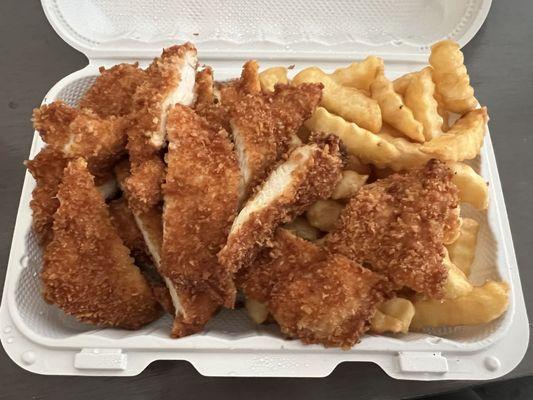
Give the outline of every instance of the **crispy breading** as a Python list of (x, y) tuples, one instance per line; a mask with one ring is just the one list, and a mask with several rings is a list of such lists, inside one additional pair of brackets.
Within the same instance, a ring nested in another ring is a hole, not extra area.
[(86, 108), (91, 110), (101, 117), (104, 118), (112, 116), (127, 116), (133, 109), (133, 96), (138, 86), (146, 79), (145, 71), (138, 67), (138, 63), (131, 64), (123, 63), (107, 69), (101, 66), (99, 70), (100, 74), (96, 79), (94, 83), (87, 91), (80, 100), (78, 104), (79, 108)]
[(44, 263), (41, 275), (44, 286), (44, 297), (47, 302), (54, 304), (79, 320), (101, 326), (111, 326), (129, 329), (136, 329), (156, 319), (160, 314), (160, 310), (154, 298), (150, 287), (129, 255), (129, 250), (123, 243), (111, 222), (107, 207), (102, 197), (95, 187), (93, 178), (87, 168), (87, 164), (82, 158), (70, 161), (65, 171), (57, 196), (60, 204), (54, 216), (53, 237), (44, 254)]
[(25, 162), (26, 166), (36, 181), (36, 185), (32, 193), (32, 199), (29, 204), (32, 210), (32, 224), (38, 240), (42, 246), (46, 246), (52, 239), (52, 232), (53, 216), (59, 206), (59, 202), (56, 197), (59, 184), (63, 175), (63, 171), (67, 164), (67, 161), (61, 153), (50, 146), (46, 146), (37, 155), (34, 159)]
[(264, 249), (257, 262), (239, 276), (239, 284), (246, 296), (266, 304), (268, 309), (285, 334), (301, 339), (305, 343), (315, 343), (331, 346), (348, 348), (359, 342), (361, 335), (369, 328), (369, 321), (376, 309), (376, 305), (390, 294), (391, 285), (383, 276), (362, 267), (358, 264), (339, 254), (332, 254), (317, 245), (297, 237), (285, 230), (279, 228), (270, 248)]
[(126, 182), (126, 187), (130, 194), (129, 203), (132, 208), (141, 212), (149, 209), (162, 200), (161, 185), (164, 179), (165, 169), (160, 152), (166, 141), (166, 125), (168, 109), (177, 103), (191, 105), (194, 100), (194, 86), (197, 60), (195, 47), (190, 42), (179, 46), (175, 46), (165, 49), (160, 57), (154, 59), (146, 71), (146, 79), (137, 89), (133, 98), (134, 110), (131, 116), (133, 126), (128, 131), (128, 140), (127, 147), (129, 155), (131, 175)]
[(240, 173), (231, 142), (226, 131), (216, 129), (191, 109), (177, 104), (169, 113), (167, 128), (169, 140), (169, 147), (167, 156), (168, 168), (164, 190), (162, 271), (177, 287), (183, 309), (183, 318), (185, 323), (191, 323), (183, 293), (190, 302), (195, 301), (188, 298), (197, 291), (210, 291), (216, 294), (214, 301), (227, 307), (233, 307), (236, 293), (231, 271), (224, 269), (217, 259), (217, 254), (225, 243), (231, 223), (237, 211), (240, 179)]
[(297, 133), (305, 120), (310, 117), (320, 100), (322, 93), (322, 84), (303, 84), (299, 86), (277, 85), (273, 93), (259, 93), (242, 96), (232, 105), (230, 112), (232, 133), (243, 175), (244, 183), (243, 199), (248, 198), (255, 186), (264, 180), (272, 168), (283, 156), (297, 137)]
[(221, 263), (230, 271), (236, 271), (252, 262), (257, 254), (271, 239), (277, 227), (282, 224), (288, 222), (301, 213), (311, 204), (320, 199), (329, 198), (341, 176), (341, 171), (343, 163), (339, 146), (339, 139), (333, 135), (321, 136), (313, 135), (309, 144), (297, 148), (291, 152), (287, 160), (276, 167), (240, 212), (234, 221), (226, 244), (218, 256)]
[(57, 101), (41, 107), (33, 111), (33, 121), (35, 129), (39, 132), (42, 138), (47, 144), (63, 154), (67, 159), (81, 157), (87, 160), (90, 172), (97, 177), (107, 174), (116, 161), (125, 154), (126, 136), (125, 132), (129, 123), (126, 118), (112, 116), (107, 118), (101, 118), (95, 113), (90, 110), (73, 108), (61, 101)]
[(430, 160), (424, 168), (403, 174), (395, 174), (362, 187), (350, 201), (341, 216), (334, 231), (326, 237), (325, 245), (333, 252), (338, 252), (357, 262), (377, 272), (387, 275), (398, 289), (406, 287), (429, 296), (438, 298), (442, 296), (447, 271), (443, 263), (444, 251), (443, 241), (446, 223), (452, 225), (449, 219), (458, 205), (457, 189), (452, 182), (452, 172), (444, 163), (437, 160)]

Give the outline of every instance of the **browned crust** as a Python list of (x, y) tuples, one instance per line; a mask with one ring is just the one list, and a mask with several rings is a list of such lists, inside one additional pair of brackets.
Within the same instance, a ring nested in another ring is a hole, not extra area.
[(340, 253), (376, 271), (387, 275), (398, 289), (404, 286), (432, 297), (441, 297), (447, 274), (443, 261), (444, 253), (443, 238), (445, 225), (449, 223), (449, 216), (458, 205), (457, 190), (452, 181), (452, 171), (443, 163), (437, 160), (431, 160), (422, 169), (403, 174), (395, 174), (369, 185), (365, 185), (351, 200), (341, 215), (335, 231), (326, 237), (326, 245), (331, 251)]
[(317, 245), (295, 236), (287, 231), (279, 229), (276, 234), (271, 247), (265, 250), (256, 263), (240, 276), (239, 283), (246, 296), (265, 303), (283, 332), (289, 336), (301, 339), (304, 343), (349, 348), (358, 342), (363, 333), (368, 330), (369, 320), (375, 312), (376, 305), (386, 297), (390, 295), (391, 285), (384, 277), (367, 269), (339, 254), (332, 254)]
[(44, 286), (44, 298), (48, 302), (56, 305), (68, 314), (72, 315), (81, 321), (103, 326), (111, 326), (129, 329), (136, 329), (154, 320), (161, 314), (148, 284), (133, 261), (111, 222), (109, 213), (104, 201), (94, 185), (93, 177), (88, 173), (86, 162), (79, 158), (70, 162), (66, 169), (57, 195), (60, 205), (54, 216), (53, 239), (45, 250), (43, 269), (41, 275)]
[(113, 116), (127, 116), (133, 109), (133, 96), (137, 88), (146, 78), (145, 72), (138, 67), (138, 63), (130, 64), (122, 63), (107, 69), (100, 67), (100, 74), (93, 84), (79, 101), (79, 107), (90, 109), (102, 118)]
[[(219, 263), (216, 255), (225, 243), (230, 226), (237, 210), (240, 173), (231, 143), (225, 131), (215, 129), (205, 120), (188, 107), (177, 105), (170, 111), (167, 127), (169, 139), (169, 150), (167, 155), (168, 171), (164, 188), (164, 224), (162, 262), (162, 272), (181, 290), (186, 287), (190, 292), (211, 290), (218, 295), (218, 303), (232, 308), (235, 298), (235, 289), (230, 271), (223, 268)], [(185, 323), (190, 312), (185, 309)]]
[[(341, 157), (338, 137), (329, 135), (315, 143), (306, 144), (312, 149), (313, 153), (309, 160), (298, 167), (292, 174), (292, 181), (288, 189), (267, 206), (259, 210), (253, 211), (245, 222), (238, 227), (233, 226), (231, 230), (226, 244), (219, 254), (219, 261), (229, 270), (236, 272), (241, 268), (250, 264), (261, 249), (271, 240), (277, 227), (282, 224), (288, 222), (301, 213), (310, 205), (320, 199), (328, 198), (331, 194), (340, 177), (343, 162)], [(258, 196), (261, 190), (268, 190), (268, 178), (259, 188), (253, 197)], [(294, 150), (289, 157), (288, 162), (298, 161), (300, 155)], [(253, 203), (253, 198), (248, 201), (247, 205)], [(246, 206), (241, 212), (246, 211)]]
[(246, 155), (240, 164), (247, 169), (244, 199), (250, 195), (254, 187), (266, 177), (275, 163), (287, 152), (291, 143), (305, 120), (310, 117), (320, 101), (322, 94), (322, 84), (303, 84), (299, 86), (277, 85), (273, 93), (258, 93), (242, 96), (232, 105), (230, 113), (233, 137), (240, 154)]
[(34, 110), (33, 115), (34, 128), (39, 132), (42, 138), (47, 144), (63, 154), (67, 158), (81, 157), (87, 160), (91, 173), (96, 176), (105, 175), (118, 159), (125, 154), (126, 132), (129, 122), (126, 118), (117, 117), (101, 118), (91, 110), (85, 109), (81, 110), (70, 107), (60, 100)]
[(29, 204), (32, 210), (32, 224), (38, 240), (41, 245), (45, 246), (51, 241), (53, 234), (52, 230), (53, 220), (53, 216), (59, 205), (59, 202), (56, 196), (63, 172), (67, 164), (67, 161), (60, 152), (49, 146), (47, 146), (40, 151), (34, 159), (25, 162), (26, 166), (36, 181), (36, 185), (32, 193), (32, 199)]

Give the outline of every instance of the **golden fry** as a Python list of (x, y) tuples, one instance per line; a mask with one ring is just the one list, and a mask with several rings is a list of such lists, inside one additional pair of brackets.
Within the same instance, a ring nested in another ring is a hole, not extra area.
[(346, 170), (342, 172), (341, 180), (337, 184), (335, 188), (331, 197), (335, 200), (344, 199), (348, 199), (354, 195), (366, 182), (368, 178), (368, 175), (361, 175), (354, 171)]
[(488, 189), (488, 185), (483, 178), (474, 171), (473, 168), (466, 164), (458, 162), (453, 163), (449, 163), (450, 168), (454, 171), (453, 181), (459, 191), (459, 198), (461, 202), (469, 203), (477, 209), (482, 210), (487, 209), (489, 200)]
[(288, 84), (287, 68), (279, 66), (281, 67), (275, 67), (269, 68), (263, 71), (259, 75), (259, 79), (262, 91), (274, 92), (274, 88), (276, 84)]
[(283, 226), (283, 228), (294, 233), (297, 236), (310, 241), (314, 241), (318, 239), (320, 235), (320, 231), (315, 227), (310, 224), (305, 217), (299, 216), (289, 223)]
[(265, 304), (258, 301), (252, 298), (247, 297), (245, 300), (245, 307), (249, 316), (256, 324), (260, 324), (264, 323), (267, 319), (269, 314), (268, 310)]
[(400, 297), (396, 297), (378, 305), (376, 313), (371, 321), (371, 330), (378, 333), (390, 332), (395, 333), (407, 333), (413, 317), (415, 313), (415, 309), (411, 301)]
[(393, 81), (393, 87), (395, 92), (403, 96), (404, 96), (411, 79), (415, 73), (411, 72), (412, 73), (407, 73), (401, 76)]
[(400, 95), (395, 92), (392, 84), (381, 71), (371, 85), (371, 95), (379, 104), (381, 111), (383, 120), (400, 131), (406, 136), (416, 141), (421, 142), (425, 140), (422, 124), (415, 119), (412, 112), (404, 103)]
[(316, 67), (310, 67), (299, 72), (292, 81), (292, 85), (299, 85), (306, 82), (315, 83), (322, 83), (324, 86), (321, 105), (331, 112), (351, 122), (355, 123), (361, 127), (375, 133), (379, 132), (382, 123), (381, 116), (381, 112), (378, 103), (373, 99), (365, 95), (358, 89), (341, 85), (320, 69)]
[(361, 90), (370, 91), (370, 85), (379, 71), (384, 68), (383, 60), (381, 58), (374, 56), (370, 56), (358, 64), (355, 62), (346, 67), (336, 69), (330, 76), (339, 84), (356, 88)]
[(460, 230), (460, 234), (457, 240), (453, 243), (447, 246), (450, 260), (455, 265), (467, 276), (470, 274), (472, 264), (474, 260), (475, 256), (479, 226), (478, 222), (469, 218), (463, 218), (463, 222)]
[(432, 157), (429, 154), (422, 152), (420, 143), (414, 143), (401, 136), (401, 134), (393, 128), (387, 125), (383, 125), (381, 132), (377, 136), (394, 146), (398, 153), (397, 157), (389, 160), (385, 163), (385, 166), (394, 170), (397, 171), (409, 170), (423, 167)]
[(319, 200), (307, 210), (306, 215), (310, 225), (319, 229), (322, 231), (327, 232), (331, 231), (334, 227), (344, 207), (343, 205), (333, 200)]

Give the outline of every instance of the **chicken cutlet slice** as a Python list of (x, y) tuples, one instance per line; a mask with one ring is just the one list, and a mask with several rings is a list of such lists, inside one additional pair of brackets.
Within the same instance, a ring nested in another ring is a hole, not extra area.
[(87, 164), (82, 158), (70, 161), (65, 171), (57, 195), (59, 206), (54, 216), (53, 239), (44, 251), (44, 263), (41, 275), (44, 286), (44, 297), (46, 301), (57, 306), (80, 321), (95, 324), (99, 326), (110, 326), (128, 329), (136, 329), (156, 319), (160, 314), (160, 309), (147, 282), (129, 255), (129, 251), (120, 238), (112, 224), (107, 206), (95, 186), (93, 178), (87, 168)]
[(444, 253), (443, 242), (446, 226), (451, 226), (450, 217), (458, 218), (455, 210), (458, 206), (457, 188), (452, 182), (453, 173), (444, 163), (437, 160), (430, 160), (424, 168), (401, 174), (395, 174), (362, 187), (350, 201), (342, 213), (335, 229), (326, 237), (325, 244), (332, 252), (337, 252), (375, 271), (386, 275), (399, 289), (406, 287), (430, 297), (438, 298), (442, 296), (447, 274), (447, 270), (443, 263)]
[(133, 109), (133, 96), (138, 86), (143, 83), (146, 78), (145, 71), (138, 67), (138, 63), (131, 64), (123, 63), (107, 69), (101, 66), (99, 70), (100, 74), (96, 79), (94, 83), (87, 91), (80, 100), (78, 104), (79, 108), (86, 108), (91, 110), (103, 119), (112, 116), (127, 116)]
[(81, 157), (87, 160), (90, 173), (97, 177), (105, 176), (120, 157), (125, 154), (126, 134), (126, 128), (129, 123), (126, 118), (112, 116), (104, 119), (89, 109), (77, 109), (69, 106), (60, 100), (43, 106), (33, 111), (33, 123), (35, 128), (40, 134), (44, 142), (63, 154), (65, 158), (71, 159)]
[(195, 291), (211, 293), (215, 304), (231, 308), (234, 304), (236, 292), (231, 271), (226, 269), (218, 262), (217, 254), (225, 243), (229, 229), (237, 211), (240, 173), (231, 142), (226, 131), (217, 129), (188, 107), (177, 105), (170, 111), (167, 129), (169, 140), (167, 159), (168, 166), (164, 191), (163, 226), (162, 271), (164, 276), (170, 279), (177, 288), (183, 310), (183, 321), (188, 324), (194, 321), (189, 319), (188, 302), (194, 303)]
[(270, 248), (264, 249), (257, 262), (250, 266), (239, 278), (238, 282), (246, 296), (265, 304), (282, 331), (290, 337), (301, 339), (305, 343), (348, 348), (357, 343), (364, 332), (368, 330), (370, 320), (376, 309), (376, 305), (391, 293), (391, 285), (385, 277), (369, 270), (339, 254), (333, 254), (321, 247), (298, 237), (286, 230), (278, 229)]
[(333, 135), (312, 135), (310, 143), (294, 149), (289, 155), (287, 160), (279, 164), (271, 173), (240, 212), (233, 222), (226, 244), (218, 256), (221, 263), (229, 271), (236, 272), (241, 268), (250, 264), (258, 253), (272, 238), (277, 227), (282, 224), (288, 222), (301, 213), (311, 204), (320, 199), (328, 198), (331, 194), (340, 177), (343, 163), (339, 146), (339, 139)]
[(161, 187), (165, 173), (165, 166), (160, 153), (166, 142), (166, 125), (168, 112), (171, 107), (176, 104), (192, 105), (194, 101), (194, 91), (197, 62), (196, 48), (190, 42), (179, 46), (175, 46), (165, 49), (160, 57), (156, 58), (146, 70), (146, 79), (137, 89), (134, 95), (134, 110), (132, 114), (132, 127), (128, 131), (128, 141), (127, 146), (130, 162), (131, 176), (126, 180), (126, 185), (130, 194), (129, 204), (135, 210), (146, 211), (162, 200)]
[(231, 106), (230, 115), (230, 122), (233, 137), (243, 177), (243, 189), (242, 200), (248, 198), (255, 186), (261, 182), (267, 176), (271, 169), (294, 144), (300, 144), (297, 133), (305, 120), (310, 117), (321, 99), (322, 91), (322, 84), (303, 84), (299, 86), (277, 85), (273, 93), (259, 93), (242, 96)]

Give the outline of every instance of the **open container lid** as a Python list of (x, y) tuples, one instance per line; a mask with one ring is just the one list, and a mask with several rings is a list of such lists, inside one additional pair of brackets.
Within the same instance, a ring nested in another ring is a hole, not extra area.
[(332, 59), (354, 58), (354, 54), (371, 53), (389, 59), (404, 59), (408, 55), (411, 61), (426, 60), (430, 44), (444, 38), (453, 39), (463, 46), (474, 36), (481, 26), (489, 11), (491, 0), (380, 0), (376, 1), (348, 0), (323, 1), (293, 0), (289, 2), (266, 2), (259, 0), (219, 0), (209, 1), (163, 0), (156, 2), (137, 0), (42, 0), (44, 11), (51, 24), (62, 39), (86, 55), (89, 59), (142, 58), (151, 57), (159, 53), (162, 47), (184, 41), (194, 42), (204, 58), (211, 59), (246, 57), (281, 59), (290, 57)]

